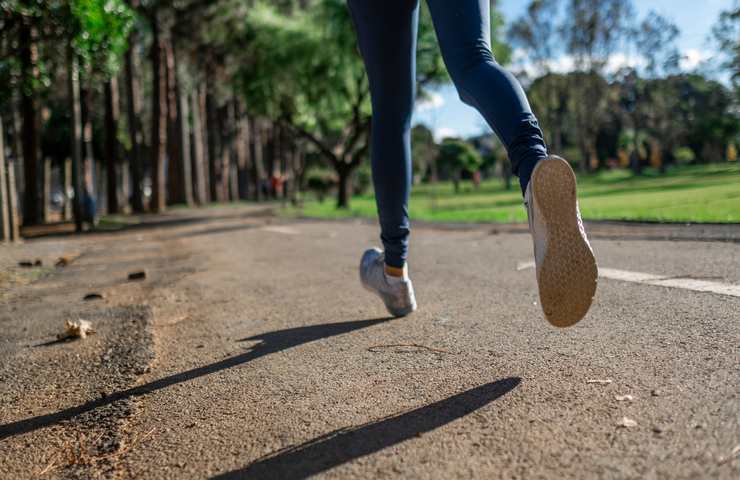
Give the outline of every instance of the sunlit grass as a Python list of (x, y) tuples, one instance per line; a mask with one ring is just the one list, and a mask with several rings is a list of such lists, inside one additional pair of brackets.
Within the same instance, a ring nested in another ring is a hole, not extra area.
[[(725, 163), (701, 166), (676, 167), (663, 174), (649, 170), (638, 177), (626, 170), (616, 170), (581, 176), (579, 180), (579, 194), (582, 213), (585, 219), (600, 220), (629, 220), (685, 222), (740, 222), (740, 164)], [(413, 219), (428, 221), (453, 222), (522, 222), (527, 220), (518, 185), (514, 180), (511, 190), (505, 190), (500, 179), (486, 180), (477, 191), (468, 182), (459, 194), (455, 194), (451, 183), (446, 182), (434, 185), (421, 185), (414, 188), (410, 205), (410, 213)], [(323, 203), (313, 200), (306, 202), (302, 209), (286, 209), (283, 214), (293, 216), (299, 215), (319, 218), (376, 217), (375, 198), (370, 194), (353, 197), (349, 210), (336, 210), (333, 198), (327, 198)]]

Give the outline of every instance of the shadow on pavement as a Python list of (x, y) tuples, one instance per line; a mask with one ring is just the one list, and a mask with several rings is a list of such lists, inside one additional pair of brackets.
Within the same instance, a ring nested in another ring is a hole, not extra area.
[(521, 378), (513, 377), (482, 385), (429, 405), (362, 425), (332, 432), (299, 445), (281, 450), (260, 459), (242, 469), (212, 477), (216, 479), (284, 478), (304, 479), (350, 461), (370, 454), (433, 430), (475, 411), (513, 390), (520, 384)]
[(207, 365), (159, 379), (143, 385), (113, 393), (103, 398), (90, 401), (84, 404), (48, 414), (0, 425), (0, 440), (16, 435), (29, 432), (71, 419), (79, 415), (120, 400), (145, 395), (170, 386), (241, 365), (261, 357), (314, 341), (350, 332), (392, 320), (392, 317), (306, 326), (270, 332), (243, 339), (239, 341), (261, 341), (247, 352)]
[(173, 228), (208, 224), (212, 222), (251, 219), (273, 216), (274, 209), (266, 206), (262, 209), (253, 211), (228, 213), (218, 212), (207, 209), (199, 209), (186, 213), (135, 214), (130, 216), (123, 216), (124, 220), (120, 222), (114, 220), (103, 222), (96, 228), (91, 228), (79, 233), (75, 231), (73, 222), (59, 222), (23, 227), (21, 231), (22, 238), (59, 237), (72, 236), (82, 234), (113, 234), (134, 231)]

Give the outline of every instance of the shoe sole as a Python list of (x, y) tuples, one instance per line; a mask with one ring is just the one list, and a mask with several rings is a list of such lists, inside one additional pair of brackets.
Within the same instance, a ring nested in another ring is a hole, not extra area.
[(400, 318), (405, 317), (410, 315), (416, 311), (416, 305), (413, 305), (405, 309), (396, 310), (389, 306), (388, 305), (382, 295), (372, 288), (367, 286), (363, 283), (363, 287), (368, 291), (376, 295), (383, 303), (387, 310), (389, 314), (395, 318)]
[(547, 234), (545, 255), (537, 272), (537, 276), (541, 305), (546, 318), (552, 325), (559, 327), (567, 327), (575, 324), (585, 316), (589, 309), (596, 291), (598, 271), (594, 255), (578, 226), (576, 211), (577, 200), (576, 177), (570, 165), (560, 157), (550, 157), (538, 163), (531, 177), (533, 199), (545, 225)]
[(389, 306), (386, 302), (385, 297), (376, 290), (368, 286), (365, 282), (361, 280), (361, 283), (364, 289), (376, 295), (383, 303), (387, 310), (390, 315), (396, 318), (400, 318), (408, 316), (416, 311), (417, 307), (415, 303), (411, 306), (407, 308), (397, 310)]
[[(362, 287), (369, 292), (374, 294), (383, 301), (387, 311), (395, 318), (399, 318), (407, 316), (416, 311), (417, 307), (416, 302), (407, 308), (403, 309), (395, 309), (388, 305), (383, 295), (378, 291), (367, 284), (362, 274), (362, 266), (365, 260), (365, 256), (370, 252), (365, 252), (362, 257), (360, 263), (360, 272), (359, 277)], [(381, 252), (374, 248), (379, 253)]]

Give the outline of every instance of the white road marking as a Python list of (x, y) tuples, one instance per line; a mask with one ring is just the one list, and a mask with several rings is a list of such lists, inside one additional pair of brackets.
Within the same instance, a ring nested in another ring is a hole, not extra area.
[(530, 261), (526, 262), (519, 262), (517, 265), (517, 271), (521, 271), (527, 269), (536, 267), (535, 266), (535, 262), (533, 261)]
[[(706, 292), (737, 297), (740, 297), (740, 285), (695, 279), (683, 277), (676, 277), (615, 269), (599, 267), (599, 277), (628, 282), (650, 285), (682, 289), (701, 292)], [(521, 262), (517, 264), (517, 272), (536, 267), (533, 261)]]
[(301, 233), (294, 228), (287, 226), (264, 226), (262, 230), (274, 233), (278, 233), (290, 235), (298, 235)]

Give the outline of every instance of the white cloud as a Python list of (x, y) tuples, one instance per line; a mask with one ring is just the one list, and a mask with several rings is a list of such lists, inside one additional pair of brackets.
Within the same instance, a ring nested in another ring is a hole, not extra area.
[(688, 49), (682, 53), (682, 57), (680, 61), (680, 66), (682, 70), (686, 70), (690, 71), (695, 69), (703, 63), (711, 60), (712, 56), (709, 52), (703, 51), (696, 49)]
[(426, 97), (417, 101), (416, 108), (416, 112), (424, 112), (424, 111), (437, 109), (441, 107), (445, 104), (444, 98), (439, 94), (435, 92), (430, 92)]
[(446, 138), (455, 137), (459, 137), (458, 131), (452, 128), (446, 127), (441, 127), (434, 130), (433, 135), (436, 142), (438, 143)]
[(645, 62), (640, 58), (633, 56), (629, 56), (623, 53), (617, 53), (610, 56), (607, 62), (606, 71), (613, 74), (622, 68), (629, 67), (638, 69), (644, 66)]
[[(637, 67), (641, 66), (644, 62), (637, 58), (623, 53), (614, 53), (607, 59), (606, 72), (613, 73), (626, 66)], [(519, 50), (514, 53), (515, 64), (521, 69), (525, 71), (528, 76), (534, 78), (538, 77), (544, 73), (543, 69), (538, 65), (536, 65), (527, 58), (526, 52)], [(549, 61), (547, 66), (551, 72), (560, 73), (567, 73), (575, 70), (575, 60), (573, 56), (569, 55), (562, 55)]]
[[(622, 52), (618, 52), (611, 55), (608, 59), (605, 70), (610, 74), (616, 73), (620, 69), (624, 67), (631, 67), (641, 69), (645, 67), (645, 60), (635, 55), (629, 55)], [(692, 71), (702, 64), (711, 60), (712, 56), (710, 52), (692, 48), (681, 52), (680, 68), (685, 71)], [(544, 73), (541, 68), (529, 59), (525, 51), (518, 49), (513, 53), (514, 64), (519, 71), (523, 71), (531, 78), (536, 78)], [(575, 62), (573, 57), (569, 55), (562, 55), (548, 62), (548, 66), (551, 71), (557, 73), (567, 73), (573, 71), (575, 67)]]

